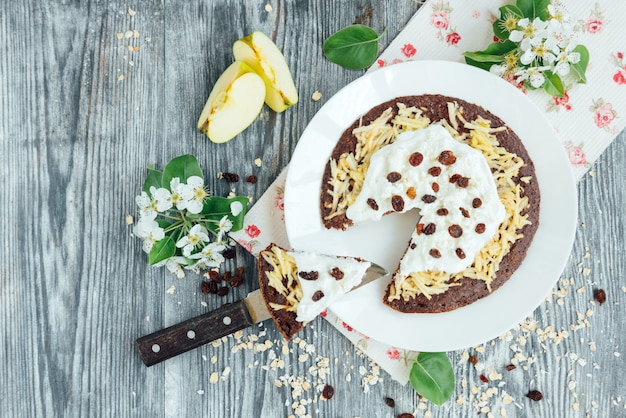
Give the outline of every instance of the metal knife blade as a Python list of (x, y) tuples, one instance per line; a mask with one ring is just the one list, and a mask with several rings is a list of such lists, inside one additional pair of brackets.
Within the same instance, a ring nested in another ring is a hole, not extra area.
[[(156, 364), (245, 328), (266, 320), (271, 317), (260, 290), (256, 290), (249, 293), (247, 297), (236, 302), (224, 305), (217, 309), (142, 337), (135, 341), (142, 361), (148, 366)], [(360, 283), (350, 290), (356, 289), (386, 275), (388, 272), (381, 266), (371, 263)]]

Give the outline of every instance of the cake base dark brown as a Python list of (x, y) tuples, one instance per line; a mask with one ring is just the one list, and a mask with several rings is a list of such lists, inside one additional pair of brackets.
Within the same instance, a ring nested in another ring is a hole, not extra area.
[[(270, 304), (274, 304), (285, 305), (287, 301), (285, 297), (268, 284), (269, 282), (266, 273), (274, 270), (273, 266), (268, 263), (260, 254), (258, 260), (258, 276), (261, 293), (269, 312), (277, 327), (285, 339), (290, 340), (296, 334), (303, 329), (305, 324), (296, 320), (297, 314), (293, 312), (282, 309), (273, 309)], [(272, 243), (263, 251), (271, 251), (271, 247), (277, 247)], [(287, 280), (283, 275), (283, 284), (287, 287)]]
[[(535, 176), (534, 165), (519, 137), (510, 129), (495, 133), (500, 146), (520, 157), (525, 163), (513, 180), (518, 185), (523, 177), (531, 177), (530, 183), (524, 183), (522, 196), (528, 196), (529, 206), (521, 213), (528, 216), (529, 223), (516, 232), (524, 236), (512, 244), (509, 252), (503, 259), (489, 289), (484, 281), (464, 277), (457, 282), (461, 285), (449, 288), (445, 293), (434, 295), (429, 299), (420, 294), (405, 301), (403, 298), (388, 302), (391, 283), (387, 289), (382, 301), (388, 306), (403, 313), (436, 313), (450, 311), (472, 303), (487, 296), (502, 286), (512, 275), (523, 261), (539, 224), (540, 192)], [(449, 119), (448, 102), (456, 102), (466, 121), (473, 121), (479, 116), (490, 121), (492, 128), (507, 126), (500, 118), (479, 106), (456, 98), (439, 95), (424, 95), (399, 97), (374, 107), (344, 131), (330, 157), (336, 160), (345, 152), (354, 152), (358, 140), (352, 133), (355, 128), (367, 125), (376, 119), (387, 109), (391, 107), (394, 117), (398, 111), (397, 103), (401, 103), (409, 107), (416, 107), (422, 110), (422, 115), (428, 117), (432, 123), (445, 119), (454, 126)], [(347, 229), (353, 222), (342, 214), (326, 220), (331, 210), (327, 207), (333, 201), (328, 191), (333, 189), (329, 182), (330, 174), (330, 160), (326, 165), (322, 181), (320, 196), (320, 207), (323, 225), (329, 229)], [(470, 132), (459, 124), (459, 133)]]

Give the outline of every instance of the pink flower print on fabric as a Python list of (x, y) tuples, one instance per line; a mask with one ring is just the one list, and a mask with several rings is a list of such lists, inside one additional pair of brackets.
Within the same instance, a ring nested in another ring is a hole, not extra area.
[(599, 99), (596, 103), (597, 105), (595, 109), (594, 119), (595, 123), (598, 128), (604, 128), (610, 125), (614, 120), (616, 116), (616, 112), (614, 111), (611, 103), (599, 102), (603, 99)]
[(261, 232), (259, 228), (255, 225), (253, 224), (249, 225), (244, 229), (244, 230), (247, 235), (251, 238), (255, 238), (259, 236)]
[(400, 354), (399, 350), (393, 347), (392, 347), (388, 349), (386, 353), (389, 359), (392, 360), (399, 360), (400, 358)]
[(449, 23), (448, 12), (441, 10), (435, 11), (430, 15), (430, 22), (432, 26), (438, 29), (444, 30), (448, 29)]
[(408, 58), (410, 58), (414, 56), (416, 52), (416, 50), (414, 46), (412, 44), (408, 43), (401, 48), (401, 50), (402, 54)]

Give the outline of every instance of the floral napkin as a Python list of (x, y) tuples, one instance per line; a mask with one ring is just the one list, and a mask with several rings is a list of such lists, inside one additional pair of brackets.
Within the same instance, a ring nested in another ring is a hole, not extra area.
[[(593, 163), (626, 125), (626, 95), (626, 42), (622, 41), (621, 25), (626, 17), (626, 2), (610, 0), (592, 2), (562, 1), (574, 22), (581, 41), (590, 51), (590, 61), (587, 73), (587, 84), (566, 85), (566, 94), (561, 98), (553, 98), (539, 90), (525, 92), (548, 117), (562, 141), (576, 178), (580, 179)], [(408, 60), (434, 59), (464, 62), (463, 52), (483, 49), (493, 40), (492, 24), (498, 15), (498, 7), (510, 2), (487, 0), (429, 0), (418, 11), (404, 29), (381, 55), (369, 71)], [(247, 214), (244, 228), (230, 236), (255, 256), (271, 242), (290, 248), (284, 224), (284, 188), (287, 172), (286, 168)], [(321, 315), (395, 379), (404, 385), (408, 380), (412, 361), (418, 353), (390, 346), (372, 339), (357, 331), (328, 309)]]

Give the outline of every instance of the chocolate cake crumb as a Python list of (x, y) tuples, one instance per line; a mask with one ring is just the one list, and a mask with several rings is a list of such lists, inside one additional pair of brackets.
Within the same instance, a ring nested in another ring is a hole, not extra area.
[(311, 280), (309, 281), (317, 280), (319, 276), (319, 273), (316, 271), (306, 272), (302, 271), (298, 273), (298, 276), (305, 280)]
[(397, 212), (401, 212), (404, 208), (404, 201), (402, 197), (398, 195), (394, 195), (391, 200), (391, 204), (393, 209)]
[(542, 393), (538, 390), (530, 390), (526, 396), (530, 399), (534, 401), (539, 401), (543, 399), (543, 397)]
[(485, 232), (486, 227), (484, 223), (479, 223), (475, 228), (475, 232), (481, 234)]
[(423, 159), (423, 155), (419, 152), (415, 152), (411, 154), (409, 158), (409, 162), (411, 166), (416, 167), (420, 165), (422, 163)]
[(330, 400), (334, 395), (334, 387), (330, 385), (326, 384), (328, 385), (325, 385), (322, 391), (322, 398), (328, 400)]
[(338, 267), (334, 267), (331, 271), (330, 275), (333, 277), (337, 280), (339, 280), (343, 279), (344, 275), (344, 272), (340, 269)]
[(438, 160), (441, 164), (446, 165), (451, 165), (455, 163), (456, 161), (456, 157), (452, 151), (448, 150), (443, 150), (445, 151), (442, 151), (438, 158)]
[(440, 175), (441, 173), (441, 168), (437, 166), (433, 166), (428, 170), (428, 174), (434, 177), (436, 177)]
[(597, 302), (601, 305), (605, 303), (606, 301), (606, 294), (604, 290), (603, 289), (599, 289), (594, 292), (594, 296)]
[(388, 397), (384, 397), (384, 401), (386, 405), (392, 408), (396, 407), (395, 406), (395, 400), (392, 398)]
[(370, 198), (368, 198), (367, 201), (368, 206), (374, 210), (379, 210), (379, 207), (377, 203), (374, 199)]
[(448, 229), (449, 234), (454, 238), (458, 238), (463, 234), (463, 230), (462, 227), (456, 224), (452, 224)]
[(318, 290), (312, 295), (312, 299), (315, 303), (324, 297), (324, 293), (320, 290)]
[(401, 179), (401, 175), (399, 172), (395, 172), (395, 171), (389, 173), (386, 178), (390, 183), (394, 183), (400, 180)]
[(430, 195), (423, 195), (421, 199), (423, 202), (427, 203), (431, 203), (435, 201), (436, 200), (436, 196)]

